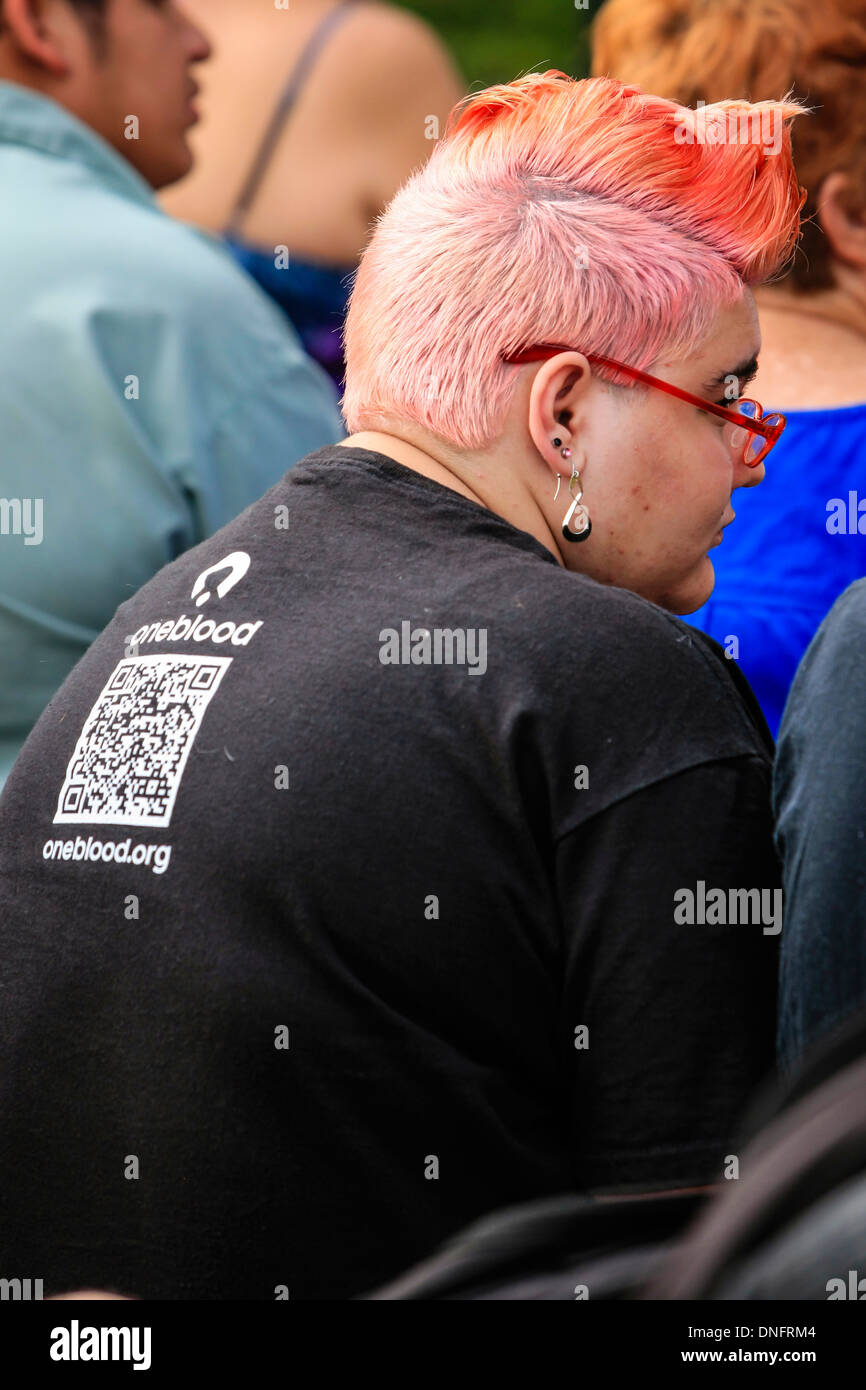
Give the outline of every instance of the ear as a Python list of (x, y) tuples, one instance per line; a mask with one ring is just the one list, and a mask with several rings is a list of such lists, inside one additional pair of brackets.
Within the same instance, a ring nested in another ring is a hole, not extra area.
[(852, 179), (846, 174), (838, 171), (829, 174), (820, 187), (817, 200), (819, 222), (830, 244), (833, 254), (838, 260), (860, 269), (866, 268), (866, 206), (856, 197)]
[[(573, 447), (582, 418), (582, 413), (592, 378), (588, 360), (580, 352), (567, 350), (543, 362), (534, 376), (529, 392), (527, 427), (536, 449), (554, 477), (565, 466), (562, 462), (559, 447), (552, 444), (553, 437), (560, 438), (564, 447)], [(565, 472), (572, 471), (569, 463)]]
[(68, 37), (73, 26), (78, 26), (79, 21), (69, 5), (60, 0), (3, 0), (2, 13), (6, 34), (20, 56), (53, 75), (61, 78), (67, 76), (71, 70)]

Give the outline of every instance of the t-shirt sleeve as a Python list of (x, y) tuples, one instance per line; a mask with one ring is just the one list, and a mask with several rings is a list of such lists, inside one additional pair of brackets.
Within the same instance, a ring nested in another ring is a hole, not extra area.
[(781, 895), (778, 860), (773, 849), (768, 764), (761, 756), (741, 756), (692, 767), (637, 791), (565, 835), (558, 844), (556, 864), (565, 964), (561, 1020), (571, 1148), (577, 1185), (595, 1191), (638, 1191), (718, 1183), (731, 1174), (732, 1136), (745, 1103), (773, 1066)]

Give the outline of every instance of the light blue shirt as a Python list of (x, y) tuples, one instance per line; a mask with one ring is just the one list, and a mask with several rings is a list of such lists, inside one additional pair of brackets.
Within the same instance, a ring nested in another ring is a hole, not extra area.
[(334, 387), (325, 372), (305, 354), (290, 324), (214, 239), (166, 216), (137, 171), (103, 139), (54, 102), (27, 89), (0, 80), (0, 786), (28, 732), (64, 678), (122, 603), (167, 562), (211, 534), (269, 489), (300, 457), (345, 435)]

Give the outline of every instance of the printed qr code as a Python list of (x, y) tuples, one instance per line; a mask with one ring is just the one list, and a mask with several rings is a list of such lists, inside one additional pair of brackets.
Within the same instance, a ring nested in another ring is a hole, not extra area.
[(66, 822), (168, 827), (181, 777), (201, 722), (232, 658), (161, 654), (121, 660), (91, 709), (66, 770), (53, 823)]

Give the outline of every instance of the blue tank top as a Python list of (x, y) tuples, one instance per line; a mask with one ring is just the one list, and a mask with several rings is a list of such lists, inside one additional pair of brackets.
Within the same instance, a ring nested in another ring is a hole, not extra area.
[(306, 351), (328, 371), (338, 388), (342, 389), (344, 374), (342, 331), (356, 265), (336, 265), (288, 255), (289, 266), (281, 267), (274, 251), (267, 251), (245, 242), (240, 235), (241, 224), (260, 186), (277, 144), (318, 53), (329, 35), (357, 0), (340, 0), (313, 31), (285, 87), (223, 233), (226, 245), (241, 265), (286, 314), (299, 336)]
[(298, 334), (307, 353), (322, 365), (342, 392), (345, 365), (343, 355), (342, 330), (351, 290), (351, 278), (357, 268), (353, 266), (337, 267), (290, 256), (288, 268), (278, 269), (274, 254), (261, 251), (254, 246), (226, 237), (225, 243), (238, 262), (286, 314)]
[(818, 626), (840, 593), (856, 580), (866, 576), (866, 403), (846, 407), (787, 411), (787, 429), (767, 460), (765, 480), (755, 488), (738, 490), (732, 499), (737, 518), (725, 532), (723, 542), (712, 554), (717, 586), (707, 604), (685, 620), (717, 639), (739, 663), (753, 687), (775, 738), (790, 685), (800, 660)]

